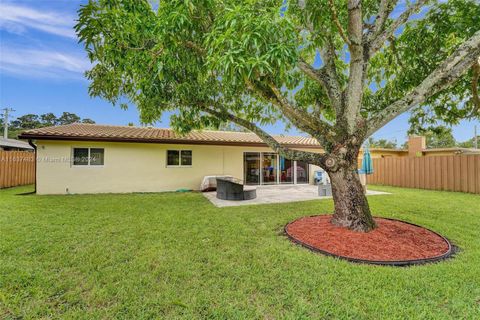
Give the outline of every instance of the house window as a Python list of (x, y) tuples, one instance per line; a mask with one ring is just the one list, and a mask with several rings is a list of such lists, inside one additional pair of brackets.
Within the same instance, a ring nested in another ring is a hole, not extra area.
[(191, 166), (192, 164), (192, 151), (190, 150), (168, 150), (167, 153), (167, 166)]
[(104, 166), (104, 148), (73, 148), (73, 166)]
[(89, 149), (87, 148), (74, 148), (73, 151), (73, 164), (76, 166), (84, 166), (88, 165), (89, 161), (88, 157)]

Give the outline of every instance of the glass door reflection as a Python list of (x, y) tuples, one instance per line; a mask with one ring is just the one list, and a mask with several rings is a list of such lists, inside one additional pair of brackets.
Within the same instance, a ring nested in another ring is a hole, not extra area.
[(260, 184), (260, 153), (252, 152), (246, 152), (248, 153), (244, 153), (244, 176), (245, 174), (244, 180), (246, 184), (251, 184), (256, 185)]
[(262, 156), (262, 184), (276, 184), (277, 182), (277, 154), (275, 153), (263, 153)]
[(280, 183), (285, 184), (293, 184), (294, 180), (294, 162), (281, 156), (279, 158), (279, 165)]
[(307, 162), (303, 161), (296, 161), (296, 183), (299, 184), (305, 184), (309, 182), (309, 166)]

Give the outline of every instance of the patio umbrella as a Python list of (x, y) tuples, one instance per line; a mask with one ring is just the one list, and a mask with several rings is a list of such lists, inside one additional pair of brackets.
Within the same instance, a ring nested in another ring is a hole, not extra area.
[(368, 175), (373, 173), (373, 164), (369, 149), (368, 147), (365, 147), (364, 150), (362, 162), (362, 166), (360, 172)]

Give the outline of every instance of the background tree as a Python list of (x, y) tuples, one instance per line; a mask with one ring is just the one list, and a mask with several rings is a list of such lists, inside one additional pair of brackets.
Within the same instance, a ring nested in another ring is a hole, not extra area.
[(60, 125), (66, 125), (74, 123), (82, 121), (81, 120), (81, 118), (77, 115), (73, 113), (67, 112), (63, 112), (61, 116), (57, 119), (57, 124)]
[[(18, 136), (22, 131), (23, 130), (13, 129), (9, 126), (8, 131), (8, 138), (11, 139), (16, 139)], [(3, 124), (0, 124), (0, 132), (3, 132), (4, 129)], [(3, 137), (3, 133), (1, 137), (2, 139)]]
[[(58, 125), (62, 125), (71, 124), (77, 122), (88, 123), (93, 124), (96, 122), (88, 118), (83, 119), (74, 113), (67, 112), (63, 112), (61, 116), (57, 118), (55, 114), (51, 113), (47, 113), (39, 115), (33, 114), (28, 114), (18, 117), (14, 120), (10, 121), (8, 130), (8, 134), (9, 138), (16, 139), (21, 132), (25, 130), (38, 128)], [(0, 126), (0, 129), (3, 133), (3, 122)]]
[[(459, 148), (460, 147), (467, 148), (473, 148), (475, 147), (474, 140), (475, 140), (473, 136), (472, 138), (466, 141), (458, 143)], [(480, 147), (480, 135), (478, 135), (477, 138), (477, 143)]]
[[(399, 115), (410, 110), (415, 115), (420, 110), (426, 110), (447, 123), (479, 115), (475, 97), (478, 87), (477, 67), (480, 53), (480, 4), (473, 0), (451, 0), (446, 2), (419, 0), (413, 3), (394, 0), (305, 0), (293, 1), (183, 0), (161, 1), (153, 6), (148, 0), (92, 0), (80, 9), (76, 30), (94, 66), (86, 75), (91, 82), (89, 89), (92, 96), (98, 96), (115, 103), (126, 98), (138, 107), (142, 123), (153, 123), (166, 111), (177, 110), (170, 120), (173, 127), (182, 133), (230, 121), (255, 133), (275, 151), (287, 158), (306, 161), (324, 168), (331, 178), (335, 210), (332, 223), (360, 231), (368, 231), (375, 227), (368, 204), (357, 174), (357, 156), (363, 142), (380, 128)], [(289, 149), (279, 143), (260, 126), (280, 120), (319, 140), (326, 152), (322, 154)], [(413, 18), (421, 9), (429, 11), (417, 18)]]
[(85, 118), (81, 120), (81, 123), (88, 124), (95, 124), (95, 121), (89, 118)]
[(42, 126), (41, 118), (39, 115), (33, 114), (28, 114), (21, 116), (12, 121), (11, 120), (11, 125), (12, 129), (23, 129), (38, 128)]
[(58, 120), (55, 114), (51, 113), (48, 113), (40, 115), (41, 123), (42, 121), (42, 126), (54, 126), (58, 124)]
[(368, 145), (372, 148), (377, 148), (396, 149), (397, 147), (397, 142), (386, 139), (382, 139), (376, 140), (372, 137), (371, 136), (368, 140)]
[(436, 126), (430, 126), (426, 128), (420, 128), (410, 129), (408, 133), (413, 134), (425, 136), (426, 140), (426, 144), (427, 148), (448, 148), (455, 147), (457, 144), (452, 132), (452, 128), (442, 125), (438, 125)]

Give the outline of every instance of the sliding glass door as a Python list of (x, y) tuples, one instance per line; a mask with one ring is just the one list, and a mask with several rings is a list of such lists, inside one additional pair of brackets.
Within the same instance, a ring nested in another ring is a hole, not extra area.
[(262, 178), (262, 184), (277, 184), (277, 174), (278, 170), (277, 165), (277, 154), (275, 153), (262, 153), (262, 173), (263, 171)]
[(244, 154), (244, 180), (246, 184), (255, 185), (261, 184), (260, 183), (260, 153), (251, 152), (251, 153), (248, 152)]
[(279, 167), (280, 183), (283, 184), (293, 184), (294, 182), (294, 161), (285, 158), (281, 156), (279, 158)]
[(299, 184), (304, 184), (309, 183), (309, 164), (304, 161), (296, 161), (296, 183)]
[(258, 185), (262, 184), (266, 185), (279, 184), (305, 184), (309, 183), (309, 164), (303, 161), (294, 161), (285, 158), (275, 153), (245, 152), (244, 155), (244, 180), (246, 184), (253, 185)]

